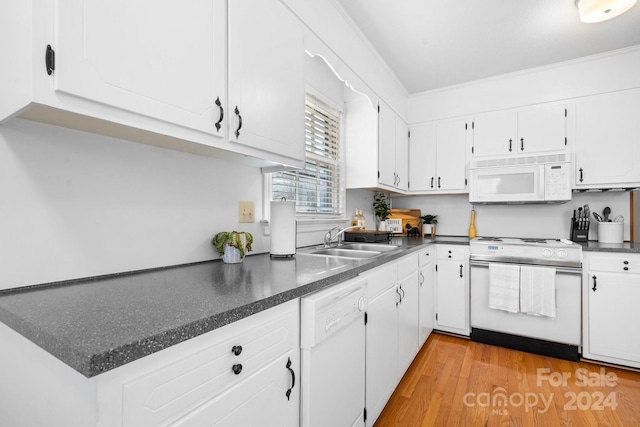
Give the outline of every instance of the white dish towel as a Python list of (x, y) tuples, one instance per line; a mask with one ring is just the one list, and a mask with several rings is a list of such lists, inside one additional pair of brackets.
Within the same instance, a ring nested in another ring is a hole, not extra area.
[(520, 275), (520, 311), (531, 315), (544, 316), (556, 318), (556, 288), (555, 283), (556, 269), (552, 267), (521, 266)]
[(520, 266), (516, 265), (495, 263), (489, 263), (489, 302), (488, 307), (492, 309), (498, 309), (513, 313), (519, 313), (520, 291)]

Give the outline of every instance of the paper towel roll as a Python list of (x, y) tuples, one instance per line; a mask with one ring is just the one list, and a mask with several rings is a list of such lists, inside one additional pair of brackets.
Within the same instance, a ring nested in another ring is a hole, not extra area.
[(272, 201), (270, 205), (271, 207), (270, 242), (270, 254), (276, 256), (290, 256), (295, 254), (296, 250), (296, 230), (295, 205), (295, 201)]

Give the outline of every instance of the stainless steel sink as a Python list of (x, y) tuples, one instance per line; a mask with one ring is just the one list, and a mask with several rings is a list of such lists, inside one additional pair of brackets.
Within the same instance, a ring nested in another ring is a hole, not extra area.
[(316, 249), (305, 253), (312, 255), (318, 255), (339, 257), (346, 258), (355, 258), (359, 259), (375, 257), (382, 254), (382, 252), (372, 251), (366, 250), (362, 250), (339, 248), (326, 248)]
[(376, 257), (388, 252), (398, 249), (398, 246), (383, 244), (351, 243), (347, 243), (337, 247), (324, 248), (324, 247), (306, 250), (301, 252), (310, 255), (314, 255), (345, 258), (358, 259), (363, 259)]
[(340, 248), (352, 250), (360, 250), (382, 252), (389, 252), (397, 249), (399, 247), (397, 246), (381, 243), (382, 244), (368, 243), (344, 243)]

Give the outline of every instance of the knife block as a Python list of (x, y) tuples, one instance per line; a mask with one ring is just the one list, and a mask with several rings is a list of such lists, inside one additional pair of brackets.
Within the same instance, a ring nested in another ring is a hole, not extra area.
[(571, 218), (571, 223), (570, 240), (577, 242), (588, 242), (589, 230), (590, 225), (590, 221), (585, 221), (581, 224), (578, 220), (577, 222), (574, 218)]

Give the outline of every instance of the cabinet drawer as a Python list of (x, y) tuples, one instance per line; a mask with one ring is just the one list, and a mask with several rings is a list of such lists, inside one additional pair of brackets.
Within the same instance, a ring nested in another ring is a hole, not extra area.
[(467, 247), (463, 246), (443, 246), (437, 246), (437, 259), (448, 260), (465, 261), (467, 256)]
[(589, 269), (594, 270), (608, 272), (618, 272), (622, 273), (626, 272), (631, 273), (640, 273), (640, 255), (630, 254), (622, 254), (617, 253), (613, 254), (605, 254), (589, 255)]
[[(215, 397), (236, 387), (280, 358), (294, 347), (296, 342), (296, 325), (299, 320), (299, 303), (297, 300), (257, 314), (206, 334), (208, 345), (185, 353), (183, 357), (179, 357), (162, 364), (159, 368), (125, 381), (122, 387), (122, 425), (135, 427), (165, 425), (170, 423)], [(241, 352), (238, 348), (238, 356), (233, 351), (234, 346), (242, 346)]]
[(398, 279), (401, 280), (413, 273), (417, 271), (418, 267), (418, 263), (419, 255), (417, 254), (413, 254), (403, 258), (398, 261)]
[(418, 257), (419, 255), (419, 266), (422, 267), (426, 265), (435, 259), (435, 247), (431, 246), (420, 251)]
[(366, 277), (368, 280), (368, 295), (369, 301), (375, 297), (390, 286), (396, 283), (398, 279), (398, 264), (394, 262), (388, 265), (385, 265), (371, 270), (361, 274), (362, 277)]

